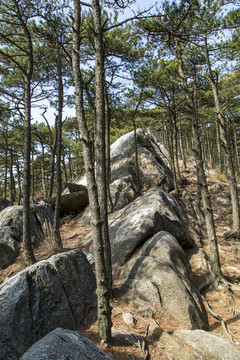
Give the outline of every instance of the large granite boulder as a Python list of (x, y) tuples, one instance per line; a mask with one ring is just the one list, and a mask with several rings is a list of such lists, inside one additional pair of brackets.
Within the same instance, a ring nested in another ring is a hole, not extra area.
[(194, 282), (190, 266), (183, 250), (174, 237), (166, 232), (160, 232), (152, 238), (148, 240), (142, 248), (139, 254), (135, 256), (126, 263), (120, 273), (119, 278), (120, 289), (132, 307), (141, 315), (146, 316), (159, 315), (161, 320), (166, 319), (180, 328), (194, 329), (199, 328), (208, 328), (208, 323), (207, 314), (203, 305), (200, 294)]
[(84, 185), (76, 183), (78, 182), (74, 183), (67, 182), (63, 184), (64, 186), (64, 192), (63, 190), (62, 195), (64, 195), (80, 191), (83, 191), (87, 193), (87, 187)]
[(92, 359), (102, 360), (111, 360), (110, 357), (105, 354), (90, 340), (86, 338), (79, 333), (61, 328), (57, 328), (48, 334), (43, 338), (30, 347), (26, 353), (19, 359), (22, 360), (88, 360)]
[(55, 255), (49, 259), (41, 261), (27, 268), (9, 280), (0, 287), (0, 335), (1, 343), (0, 360), (6, 360), (5, 354), (11, 353), (13, 357), (20, 356), (34, 343), (55, 328), (60, 327), (71, 329), (75, 329), (84, 319), (88, 308), (91, 303), (95, 288), (95, 278), (90, 265), (85, 256), (80, 250), (72, 250), (72, 251)]
[[(110, 190), (113, 204), (116, 209), (122, 208), (143, 192), (155, 186), (159, 186), (164, 190), (168, 192), (173, 190), (173, 176), (168, 166), (168, 155), (166, 149), (160, 144), (156, 140), (150, 130), (144, 133), (142, 129), (137, 129), (137, 148), (138, 158), (139, 176), (137, 176), (135, 156), (135, 149), (134, 132), (127, 133), (121, 137), (111, 145), (110, 157), (111, 163)], [(86, 177), (76, 179), (75, 184), (82, 186), (86, 186)], [(88, 223), (90, 223), (90, 217), (88, 217)]]
[[(87, 189), (85, 188), (86, 189), (61, 195), (60, 206), (60, 211), (69, 211), (82, 210), (87, 206), (89, 202)], [(54, 208), (55, 208), (56, 197), (51, 197), (53, 198), (48, 198), (44, 200), (49, 204)]]
[[(0, 212), (0, 218), (0, 270), (8, 266), (13, 263), (18, 255), (19, 251), (18, 243), (22, 241), (23, 231), (23, 205), (18, 205), (20, 206), (14, 205), (16, 206), (9, 206)], [(38, 202), (33, 205), (30, 210), (31, 228), (31, 237), (32, 245), (36, 246), (45, 238), (50, 237), (51, 239), (53, 232), (53, 222), (54, 214), (53, 210), (51, 206), (43, 202)]]
[(14, 237), (11, 233), (9, 226), (4, 226), (0, 227), (0, 270), (1, 270), (7, 267), (11, 264), (15, 262), (15, 260), (19, 253), (19, 249), (18, 244)]
[[(169, 194), (155, 186), (142, 196), (136, 199), (124, 208), (117, 211), (109, 216), (109, 232), (112, 254), (112, 261), (113, 271), (124, 264), (125, 261), (132, 255), (135, 250), (155, 234), (162, 230), (166, 231), (173, 235), (181, 245), (186, 248), (193, 246), (193, 242), (188, 235), (184, 223), (186, 216), (177, 201)], [(88, 248), (91, 248), (92, 242), (92, 235), (90, 232), (83, 240), (83, 244)]]
[[(201, 330), (177, 330), (173, 332), (173, 336), (182, 344), (196, 354), (195, 358), (211, 360), (240, 360), (240, 351), (232, 344), (221, 335)], [(175, 359), (178, 360), (178, 358)]]
[(163, 189), (168, 192), (173, 189), (173, 180), (172, 173), (163, 160), (165, 157), (159, 145), (151, 132), (144, 133), (142, 129), (137, 129), (137, 148), (139, 172), (139, 184), (137, 184), (137, 175), (135, 157), (135, 148), (134, 133), (133, 131), (124, 135), (111, 145), (111, 185), (110, 187), (114, 205), (118, 208), (122, 207), (132, 200), (133, 195), (136, 196), (137, 192), (145, 191), (154, 186), (159, 186)]
[(4, 199), (0, 197), (0, 212), (6, 208), (6, 207), (11, 206), (11, 202), (9, 200), (5, 199)]

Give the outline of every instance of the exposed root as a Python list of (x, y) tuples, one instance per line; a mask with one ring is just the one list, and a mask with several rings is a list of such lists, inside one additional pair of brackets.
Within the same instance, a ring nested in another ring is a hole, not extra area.
[(223, 235), (225, 239), (230, 240), (228, 239), (240, 240), (240, 232), (239, 230), (235, 231), (234, 230), (230, 230), (230, 231), (225, 232)]
[(232, 344), (234, 344), (233, 340), (231, 336), (228, 331), (227, 327), (224, 321), (221, 316), (216, 313), (212, 310), (210, 306), (203, 295), (202, 296), (204, 304), (206, 307), (209, 313), (216, 319), (220, 322), (222, 327), (225, 334)]

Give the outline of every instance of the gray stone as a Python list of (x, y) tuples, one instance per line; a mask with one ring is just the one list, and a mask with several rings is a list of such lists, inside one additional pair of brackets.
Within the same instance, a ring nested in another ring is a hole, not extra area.
[[(18, 241), (22, 241), (23, 229), (23, 206), (21, 205), (13, 205), (15, 206), (10, 206), (1, 211), (0, 222), (0, 227), (6, 225), (6, 221), (9, 225), (11, 234), (14, 238), (14, 239)], [(31, 210), (30, 214), (31, 224), (31, 240), (33, 245), (36, 246), (42, 241), (43, 237), (43, 233), (39, 222), (38, 222), (32, 209)]]
[[(87, 309), (90, 305), (95, 288), (95, 278), (90, 265), (85, 256), (80, 250), (72, 250), (72, 251), (55, 255), (47, 260), (41, 261), (27, 268), (5, 283), (0, 288), (0, 337), (4, 342), (11, 349), (13, 354), (22, 355), (32, 344), (55, 328), (60, 327), (75, 329), (84, 320)], [(6, 360), (1, 354), (0, 352), (0, 360)]]
[[(85, 208), (88, 204), (89, 203), (87, 190), (81, 191), (83, 190), (75, 192), (69, 194), (61, 195), (60, 207), (60, 211), (68, 211), (81, 210)], [(49, 204), (54, 208), (55, 208), (56, 197), (51, 197), (53, 198), (48, 198), (44, 200)]]
[[(154, 186), (159, 186), (167, 191), (171, 191), (173, 188), (173, 180), (172, 173), (163, 160), (164, 156), (159, 145), (154, 137), (149, 132), (145, 134), (142, 129), (137, 129), (137, 146), (139, 169), (139, 177), (140, 183), (137, 185), (137, 175), (135, 161), (135, 152), (134, 133), (133, 131), (124, 135), (111, 145), (111, 184), (114, 183), (111, 187), (111, 193), (114, 200), (114, 206), (120, 208), (125, 205), (126, 200), (128, 200), (128, 194), (124, 195), (124, 188), (127, 194), (131, 190), (131, 199), (133, 195), (132, 191), (136, 197), (136, 190), (138, 187), (138, 191), (145, 191)], [(124, 203), (121, 199), (124, 198)]]
[(208, 332), (201, 330), (176, 330), (172, 335), (188, 346), (195, 350), (203, 359), (212, 360), (240, 360), (240, 352), (238, 349), (222, 336), (217, 334)]
[(71, 183), (67, 182), (68, 183), (64, 183), (64, 188), (65, 186), (64, 192), (63, 190), (62, 195), (64, 195), (76, 192), (81, 191), (87, 192), (87, 187), (83, 185), (75, 183)]
[[(173, 235), (183, 247), (190, 247), (194, 244), (189, 237), (183, 222), (186, 221), (186, 216), (176, 200), (169, 194), (156, 186), (142, 196), (136, 199), (130, 204), (123, 209), (118, 210), (109, 216), (109, 232), (112, 254), (112, 258), (113, 272), (119, 267), (123, 265), (126, 260), (132, 255), (135, 250), (155, 234), (162, 230), (167, 231)], [(90, 248), (92, 243), (91, 232), (83, 238), (83, 243), (86, 247)]]
[(94, 359), (101, 360), (111, 360), (110, 357), (105, 354), (90, 340), (84, 337), (79, 333), (61, 328), (57, 328), (51, 332), (43, 338), (35, 343), (19, 360), (86, 360)]
[(87, 206), (82, 215), (79, 221), (79, 225), (80, 227), (89, 226), (91, 223), (91, 215), (90, 208), (91, 207)]
[(0, 197), (0, 212), (6, 208), (6, 207), (11, 206), (11, 202), (9, 200), (5, 199), (4, 199)]
[(173, 236), (165, 232), (160, 232), (147, 242), (141, 250), (139, 255), (133, 257), (123, 268), (119, 276), (119, 281), (121, 284), (120, 290), (126, 297), (132, 307), (140, 314), (144, 316), (150, 316), (156, 314), (163, 314), (176, 322), (182, 327), (193, 329), (198, 328), (207, 328), (208, 324), (207, 315), (198, 290), (194, 285), (191, 269), (185, 254), (181, 247)]
[(127, 312), (129, 313), (123, 313), (122, 316), (124, 322), (128, 325), (134, 326), (136, 324), (136, 320), (131, 313)]
[(0, 227), (0, 270), (1, 270), (5, 268), (12, 264), (15, 260), (19, 253), (19, 249), (18, 244), (12, 235), (9, 227), (7, 226), (2, 226), (4, 227)]
[(53, 234), (54, 212), (52, 207), (48, 204), (46, 202), (40, 201), (39, 202), (35, 202), (31, 207), (39, 224), (40, 224), (42, 234), (39, 236), (42, 238), (52, 237), (54, 235)]
[(165, 349), (167, 352), (171, 357), (171, 359), (178, 360), (203, 360), (201, 356), (200, 358), (195, 352), (190, 351), (182, 346), (171, 336), (166, 332), (162, 331), (159, 335), (158, 342), (160, 344), (161, 348)]
[(136, 197), (136, 189), (135, 189), (131, 174), (128, 177), (117, 179), (110, 184), (110, 189), (113, 206), (118, 208), (122, 208), (126, 205)]
[(111, 331), (113, 340), (113, 344), (117, 346), (124, 346), (122, 345), (129, 346), (133, 346), (138, 347), (139, 345), (139, 338), (133, 334), (128, 334), (118, 329), (112, 328)]

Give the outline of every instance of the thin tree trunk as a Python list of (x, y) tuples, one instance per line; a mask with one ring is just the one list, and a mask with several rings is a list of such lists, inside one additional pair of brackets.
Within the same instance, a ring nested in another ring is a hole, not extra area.
[[(79, 53), (80, 47), (80, 27), (81, 15), (80, 0), (74, 0), (74, 7), (73, 38), (72, 62), (75, 86), (75, 90), (76, 112), (83, 144), (83, 151), (86, 174), (88, 187), (89, 201), (91, 213), (92, 227), (93, 243), (95, 263), (97, 287), (98, 305), (98, 329), (100, 337), (105, 343), (110, 344), (111, 340), (111, 310), (109, 302), (110, 301), (109, 280), (107, 276), (107, 272), (104, 253), (104, 247), (102, 229), (102, 222), (100, 214), (100, 209), (98, 195), (98, 191), (95, 177), (94, 166), (92, 154), (92, 145), (90, 139), (85, 117), (83, 99), (83, 84), (80, 71), (80, 57)], [(94, 3), (97, 8), (99, 4)], [(95, 7), (93, 11), (98, 11)]]
[[(19, 163), (19, 159), (17, 153), (16, 156), (16, 162), (17, 172), (18, 188), (19, 193), (18, 194), (18, 205), (22, 204), (21, 203), (22, 194), (21, 179), (20, 168)], [(33, 184), (32, 185), (33, 187)]]
[(56, 148), (57, 152), (56, 172), (57, 182), (56, 198), (54, 216), (53, 233), (55, 242), (60, 251), (62, 248), (62, 241), (60, 233), (60, 215), (61, 193), (62, 188), (61, 169), (61, 163), (62, 141), (62, 123), (63, 101), (63, 88), (62, 71), (62, 67), (60, 47), (58, 40), (56, 40), (57, 52), (57, 61), (58, 83), (58, 114), (56, 120), (57, 144)]
[(194, 152), (196, 157), (197, 173), (198, 181), (201, 193), (203, 204), (205, 218), (210, 249), (211, 272), (214, 277), (218, 280), (222, 275), (218, 247), (216, 234), (213, 213), (210, 196), (209, 195), (205, 172), (204, 169), (202, 155), (201, 143), (199, 135), (197, 107), (196, 80), (195, 81), (195, 94), (194, 99), (189, 90), (186, 77), (184, 72), (181, 49), (180, 45), (177, 38), (175, 38), (176, 49), (177, 53), (177, 58), (179, 66), (179, 74), (181, 78), (186, 99), (186, 101), (191, 112), (192, 128), (193, 136)]
[(31, 144), (31, 80), (33, 72), (33, 50), (31, 36), (27, 25), (24, 20), (20, 11), (18, 2), (14, 0), (15, 5), (18, 19), (25, 37), (28, 56), (27, 67), (26, 71), (24, 75), (24, 109), (25, 113), (24, 120), (24, 163), (23, 186), (23, 252), (27, 264), (30, 265), (36, 261), (33, 252), (31, 240), (31, 234), (30, 227), (31, 229), (30, 206), (30, 198), (31, 176), (31, 166), (30, 162)]
[(183, 162), (184, 169), (188, 168), (187, 167), (186, 165), (186, 161), (185, 154), (183, 144), (183, 138), (182, 131), (181, 118), (179, 121), (179, 141), (180, 151), (180, 155), (181, 159)]
[(238, 196), (236, 179), (235, 174), (233, 161), (231, 151), (231, 146), (230, 142), (228, 138), (227, 130), (227, 126), (225, 117), (223, 113), (219, 98), (217, 86), (212, 72), (207, 42), (207, 38), (205, 38), (205, 51), (207, 62), (208, 70), (209, 74), (208, 79), (212, 87), (214, 97), (215, 105), (217, 112), (218, 119), (220, 131), (220, 137), (221, 141), (226, 157), (226, 161), (228, 173), (227, 174), (228, 177), (231, 196), (232, 208), (232, 216), (233, 224), (232, 231), (228, 232), (229, 233), (223, 234), (227, 237), (233, 237), (240, 238), (240, 209)]
[(109, 212), (113, 212), (113, 206), (110, 189), (111, 173), (110, 151), (110, 122), (111, 118), (109, 105), (107, 89), (105, 85), (104, 99), (105, 97), (105, 111), (106, 131), (105, 137), (106, 143), (106, 174), (107, 188), (107, 192), (108, 204)]

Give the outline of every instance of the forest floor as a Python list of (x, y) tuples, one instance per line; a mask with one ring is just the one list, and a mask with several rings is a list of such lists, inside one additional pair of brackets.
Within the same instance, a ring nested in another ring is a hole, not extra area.
[[(228, 186), (222, 176), (214, 175), (215, 169), (208, 177), (208, 183), (211, 190), (215, 184), (221, 184), (221, 190), (212, 190), (210, 192), (213, 208), (221, 262), (223, 274), (237, 280), (231, 292), (221, 285), (217, 288), (211, 287), (206, 288), (202, 293), (214, 312), (221, 316), (224, 321), (236, 347), (240, 348), (240, 285), (237, 284), (240, 277), (240, 242), (225, 240), (222, 234), (231, 229), (231, 204), (228, 197), (223, 194), (228, 193)], [(142, 339), (145, 346), (145, 350), (138, 342), (138, 346), (129, 346), (122, 343), (114, 343), (111, 347), (107, 349), (102, 346), (98, 338), (97, 327), (96, 312), (90, 314), (86, 324), (78, 329), (82, 334), (94, 341), (94, 343), (113, 359), (120, 360), (134, 359), (139, 360), (147, 359), (162, 360), (169, 359), (162, 349), (155, 343), (154, 339), (148, 331), (150, 319), (140, 317), (130, 309), (124, 299), (119, 297), (113, 292), (112, 313), (112, 318), (113, 328), (121, 331), (127, 334), (133, 334)], [(81, 239), (91, 230), (91, 226), (85, 227), (78, 227), (80, 213), (74, 219), (63, 219), (61, 229), (64, 251), (77, 248), (84, 250), (81, 245)], [(190, 162), (188, 165), (188, 170), (182, 172), (187, 184), (180, 189), (180, 194), (185, 190), (190, 191), (193, 195), (197, 193), (196, 176), (193, 164)], [(26, 267), (21, 254), (15, 263), (4, 270), (0, 271), (0, 284)], [(46, 241), (39, 248), (35, 249), (35, 255), (38, 260), (46, 259), (51, 256), (54, 252), (50, 244)], [(209, 330), (215, 333), (220, 333), (226, 337), (226, 335), (219, 321), (214, 318), (208, 313), (210, 328)], [(196, 281), (198, 285), (205, 281), (210, 273), (203, 273), (192, 266), (192, 270)], [(131, 312), (137, 323), (133, 325), (127, 325), (123, 320), (122, 314)], [(160, 324), (163, 330), (171, 333), (175, 328), (166, 321)], [(203, 239), (203, 249), (209, 254), (207, 239)], [(193, 253), (190, 249), (187, 254), (190, 260)], [(199, 223), (199, 227), (206, 232), (205, 226)]]

